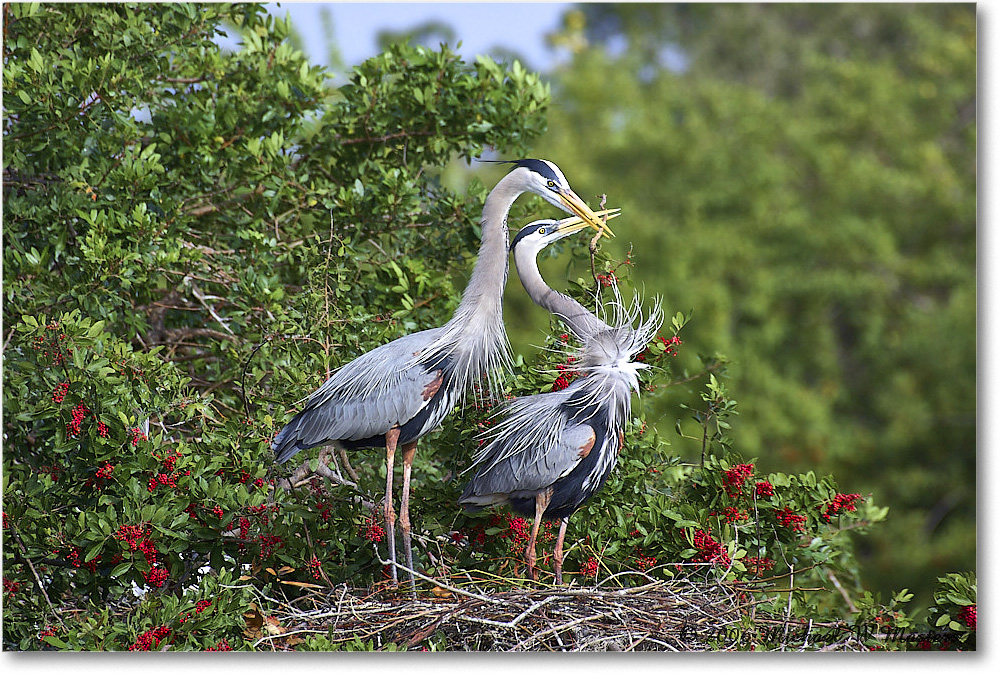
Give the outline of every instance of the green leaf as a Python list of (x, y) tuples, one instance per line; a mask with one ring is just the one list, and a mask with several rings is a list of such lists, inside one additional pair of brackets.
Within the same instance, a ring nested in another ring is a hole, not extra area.
[(117, 578), (123, 575), (132, 568), (132, 562), (124, 562), (114, 567), (110, 574), (111, 578)]
[(46, 643), (57, 648), (62, 649), (69, 649), (69, 645), (62, 640), (54, 636), (47, 635), (42, 638)]
[(89, 562), (99, 555), (100, 552), (103, 547), (104, 542), (100, 541), (92, 546), (86, 553), (83, 562)]

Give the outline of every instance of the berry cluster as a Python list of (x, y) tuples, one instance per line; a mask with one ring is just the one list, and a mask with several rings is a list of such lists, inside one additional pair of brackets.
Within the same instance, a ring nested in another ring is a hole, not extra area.
[(162, 625), (144, 632), (137, 636), (136, 641), (127, 649), (130, 651), (150, 651), (158, 647), (160, 642), (168, 636), (172, 631), (169, 627)]
[(734, 497), (741, 495), (745, 481), (752, 475), (754, 468), (754, 464), (739, 464), (723, 472), (723, 482), (725, 490), (729, 496)]
[(969, 628), (974, 631), (976, 631), (977, 619), (977, 606), (974, 604), (963, 607), (958, 613), (957, 618)]
[(769, 498), (773, 496), (774, 492), (774, 487), (769, 481), (763, 480), (765, 481), (758, 481), (755, 485), (755, 493), (757, 498)]
[(608, 272), (608, 274), (597, 274), (596, 277), (602, 287), (606, 287), (615, 284), (618, 280), (614, 272)]
[(636, 565), (639, 570), (645, 572), (656, 564), (656, 557), (642, 555), (637, 557), (636, 561)]
[(657, 338), (665, 347), (665, 354), (673, 357), (677, 356), (677, 347), (683, 344), (682, 340), (676, 335), (668, 339), (661, 336)]
[(598, 560), (591, 555), (581, 568), (581, 573), (584, 577), (591, 578), (595, 578), (598, 571), (599, 565)]
[(233, 651), (231, 647), (228, 642), (229, 641), (225, 639), (218, 642), (215, 647), (209, 647), (204, 651)]
[(200, 613), (199, 614), (207, 609), (212, 605), (212, 600), (207, 599), (199, 601), (196, 605), (196, 613)]
[(69, 389), (69, 382), (62, 382), (56, 386), (52, 394), (51, 400), (55, 403), (61, 403)]
[(378, 525), (374, 518), (367, 518), (362, 524), (360, 528), (359, 534), (365, 539), (372, 542), (381, 542), (385, 536), (385, 530), (379, 525)]
[(183, 455), (178, 449), (172, 452), (168, 450), (162, 458), (154, 453), (153, 457), (160, 461), (165, 471), (152, 475), (147, 484), (147, 490), (152, 493), (156, 490), (158, 486), (168, 487), (178, 489), (177, 480), (182, 476), (189, 476), (191, 472), (188, 470), (183, 472), (175, 471), (177, 460)]
[(806, 517), (795, 513), (788, 507), (784, 507), (783, 509), (775, 511), (775, 515), (779, 523), (783, 526), (791, 529), (795, 531), (803, 531), (806, 521)]
[(155, 544), (149, 537), (152, 531), (149, 523), (135, 525), (121, 525), (114, 534), (115, 538), (126, 543), (131, 551), (140, 551), (151, 569), (143, 575), (149, 586), (159, 588), (170, 575), (165, 568), (157, 568), (158, 554)]
[(742, 559), (743, 564), (746, 566), (748, 572), (757, 576), (759, 576), (764, 572), (774, 569), (775, 561), (767, 557), (758, 557), (748, 556)]
[[(66, 334), (60, 332), (55, 338), (51, 345), (53, 364), (58, 366), (64, 364), (66, 355), (63, 353), (61, 343), (67, 340)], [(46, 346), (46, 336), (38, 336), (33, 339), (31, 347), (36, 351), (41, 351), (43, 357), (49, 357), (49, 350)], [(46, 329), (53, 332), (58, 331), (60, 324), (54, 321), (46, 325)], [(67, 351), (72, 355), (72, 348)]]
[(129, 545), (130, 550), (135, 551), (146, 541), (148, 541), (148, 536), (151, 532), (150, 524), (144, 523), (136, 525), (120, 525), (113, 536), (120, 541), (123, 541)]
[(133, 428), (129, 431), (132, 436), (130, 440), (133, 447), (137, 447), (140, 440), (144, 441), (148, 440), (146, 434), (142, 432), (139, 428)]
[[(75, 568), (79, 568), (81, 566), (80, 555), (80, 550), (76, 547), (72, 547), (66, 557), (66, 558)], [(58, 550), (53, 552), (58, 553)]]
[(160, 588), (169, 577), (169, 572), (163, 568), (154, 568), (143, 574), (143, 576), (149, 586), (156, 588)]
[(822, 511), (820, 518), (827, 523), (831, 522), (832, 518), (842, 511), (856, 511), (855, 502), (862, 496), (859, 494), (843, 494), (837, 493), (829, 504), (825, 505), (825, 510), (823, 505), (818, 506), (817, 509)]
[(275, 550), (284, 547), (284, 541), (282, 537), (274, 535), (259, 534), (257, 538), (257, 542), (260, 546), (260, 550), (259, 557), (261, 561), (271, 556)]
[(735, 507), (726, 507), (721, 514), (717, 514), (714, 510), (709, 515), (721, 515), (726, 523), (732, 524), (744, 520), (748, 520), (749, 516), (747, 512), (742, 511)]
[(251, 521), (246, 516), (241, 516), (238, 520), (238, 524), (240, 531), (240, 538), (247, 539), (249, 535), (249, 531), (251, 526)]
[(71, 412), (72, 416), (72, 421), (66, 424), (67, 433), (74, 438), (80, 434), (82, 423), (90, 413), (89, 409), (82, 401), (78, 405), (73, 408)]
[(693, 544), (698, 553), (693, 559), (696, 562), (716, 563), (725, 566), (730, 565), (730, 558), (725, 552), (721, 544), (715, 540), (709, 533), (699, 529), (695, 533), (693, 539)]
[(500, 533), (500, 537), (510, 541), (510, 547), (512, 551), (520, 551), (527, 543), (530, 537), (530, 528), (529, 523), (524, 517), (513, 517), (509, 514), (506, 514), (507, 522), (507, 531)]
[(315, 580), (319, 580), (321, 577), (321, 563), (317, 557), (314, 556), (308, 561), (307, 566), (310, 571), (311, 575)]
[(115, 468), (112, 464), (106, 462), (101, 468), (97, 469), (93, 478), (88, 478), (85, 484), (88, 487), (93, 487), (98, 490), (103, 489), (105, 483), (111, 479)]
[(559, 391), (568, 387), (571, 382), (579, 375), (579, 371), (575, 370), (571, 365), (576, 361), (576, 357), (568, 357), (567, 364), (556, 364), (556, 369), (559, 374), (552, 386), (552, 391)]
[(3, 586), (3, 591), (11, 600), (16, 594), (20, 587), (20, 583), (9, 579), (7, 576), (3, 576), (2, 580)]

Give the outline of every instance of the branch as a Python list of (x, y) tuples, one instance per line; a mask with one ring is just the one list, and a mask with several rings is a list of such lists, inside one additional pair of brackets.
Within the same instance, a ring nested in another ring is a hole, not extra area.
[[(594, 279), (597, 292), (599, 293), (601, 285), (596, 272), (596, 265), (595, 258), (597, 250), (597, 245), (599, 240), (603, 234), (603, 230), (599, 230), (595, 236), (590, 241), (589, 246), (592, 275)], [(604, 208), (606, 201), (606, 194), (601, 194), (600, 209)], [(603, 221), (607, 221), (606, 215)]]
[(214, 308), (207, 304), (206, 300), (206, 296), (202, 294), (195, 283), (189, 277), (185, 277), (182, 282), (189, 284), (193, 294), (199, 301), (209, 312), (216, 321), (231, 335), (235, 338), (235, 335), (231, 329), (230, 330), (219, 315), (215, 312)]
[[(165, 329), (164, 332), (166, 340), (162, 341), (165, 345), (174, 342), (181, 342), (184, 338), (193, 337), (207, 337), (236, 342), (235, 337), (212, 329), (204, 328), (178, 328), (174, 329)], [(200, 345), (190, 345), (193, 346), (202, 346)]]
[(385, 142), (397, 138), (404, 138), (420, 136), (431, 136), (435, 132), (429, 131), (402, 131), (384, 135), (379, 137), (345, 138), (339, 135), (334, 135), (334, 138), (342, 145), (349, 145), (363, 143), (376, 143)]
[(21, 556), (31, 571), (35, 581), (45, 600), (52, 614), (65, 630), (66, 627), (57, 611), (55, 609), (51, 602), (36, 570), (28, 555), (27, 550), (17, 530), (16, 525), (12, 523), (11, 531), (14, 536), (21, 552)]

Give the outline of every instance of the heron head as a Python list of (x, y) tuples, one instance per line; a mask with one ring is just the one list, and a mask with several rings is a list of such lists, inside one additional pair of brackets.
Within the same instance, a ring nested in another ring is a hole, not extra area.
[[(559, 220), (547, 219), (534, 221), (522, 228), (512, 240), (510, 247), (512, 251), (516, 248), (527, 249), (536, 254), (549, 245), (570, 235), (592, 226), (589, 222), (578, 216), (573, 216)], [(620, 209), (606, 209), (593, 214), (603, 222), (621, 215)]]
[(523, 188), (538, 195), (561, 210), (579, 217), (589, 226), (599, 231), (605, 236), (614, 236), (614, 234), (601, 218), (573, 191), (560, 168), (548, 160), (534, 159), (521, 159), (517, 160), (486, 160), (515, 165), (514, 172), (520, 172)]

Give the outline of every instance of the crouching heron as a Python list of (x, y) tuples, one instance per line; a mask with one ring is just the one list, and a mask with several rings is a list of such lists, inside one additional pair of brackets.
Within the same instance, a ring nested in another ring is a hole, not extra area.
[(625, 425), (630, 416), (631, 392), (638, 391), (638, 371), (648, 366), (633, 359), (654, 337), (662, 321), (659, 301), (643, 321), (638, 299), (626, 308), (615, 286), (615, 298), (610, 304), (610, 325), (571, 298), (548, 287), (537, 268), (537, 255), (544, 247), (580, 229), (566, 226), (567, 221), (535, 221), (521, 230), (513, 240), (512, 249), (519, 278), (533, 301), (561, 318), (581, 342), (578, 370), (584, 375), (562, 390), (516, 398), (504, 405), (497, 414), (498, 420), (485, 437), (489, 441), (476, 456), (470, 470), (476, 470), (458, 502), (471, 510), (501, 503), (534, 520), (525, 556), (530, 577), (537, 580), (535, 544), (542, 519), (561, 520), (554, 552), (556, 582), (562, 583), (563, 544), (569, 517), (603, 486), (614, 467), (623, 445)]
[(272, 447), (280, 464), (302, 450), (337, 442), (348, 450), (377, 447), (386, 448), (385, 523), (393, 580), (398, 582), (395, 545), (395, 515), (392, 496), (394, 458), (398, 446), (402, 449), (403, 479), (399, 518), (410, 581), (414, 588), (409, 501), (411, 470), (418, 440), (438, 426), (470, 387), (485, 378), (491, 389), (497, 389), (499, 378), (509, 369), (510, 352), (502, 318), (502, 298), (508, 271), (508, 230), (506, 220), (513, 202), (524, 192), (533, 192), (563, 211), (574, 214), (587, 225), (604, 232), (604, 223), (571, 188), (560, 169), (547, 160), (527, 159), (508, 162), (515, 167), (497, 183), (485, 201), (481, 223), (482, 237), (477, 261), (458, 308), (445, 325), (404, 336), (376, 348), (342, 366), (308, 398), (304, 406), (275, 437)]

